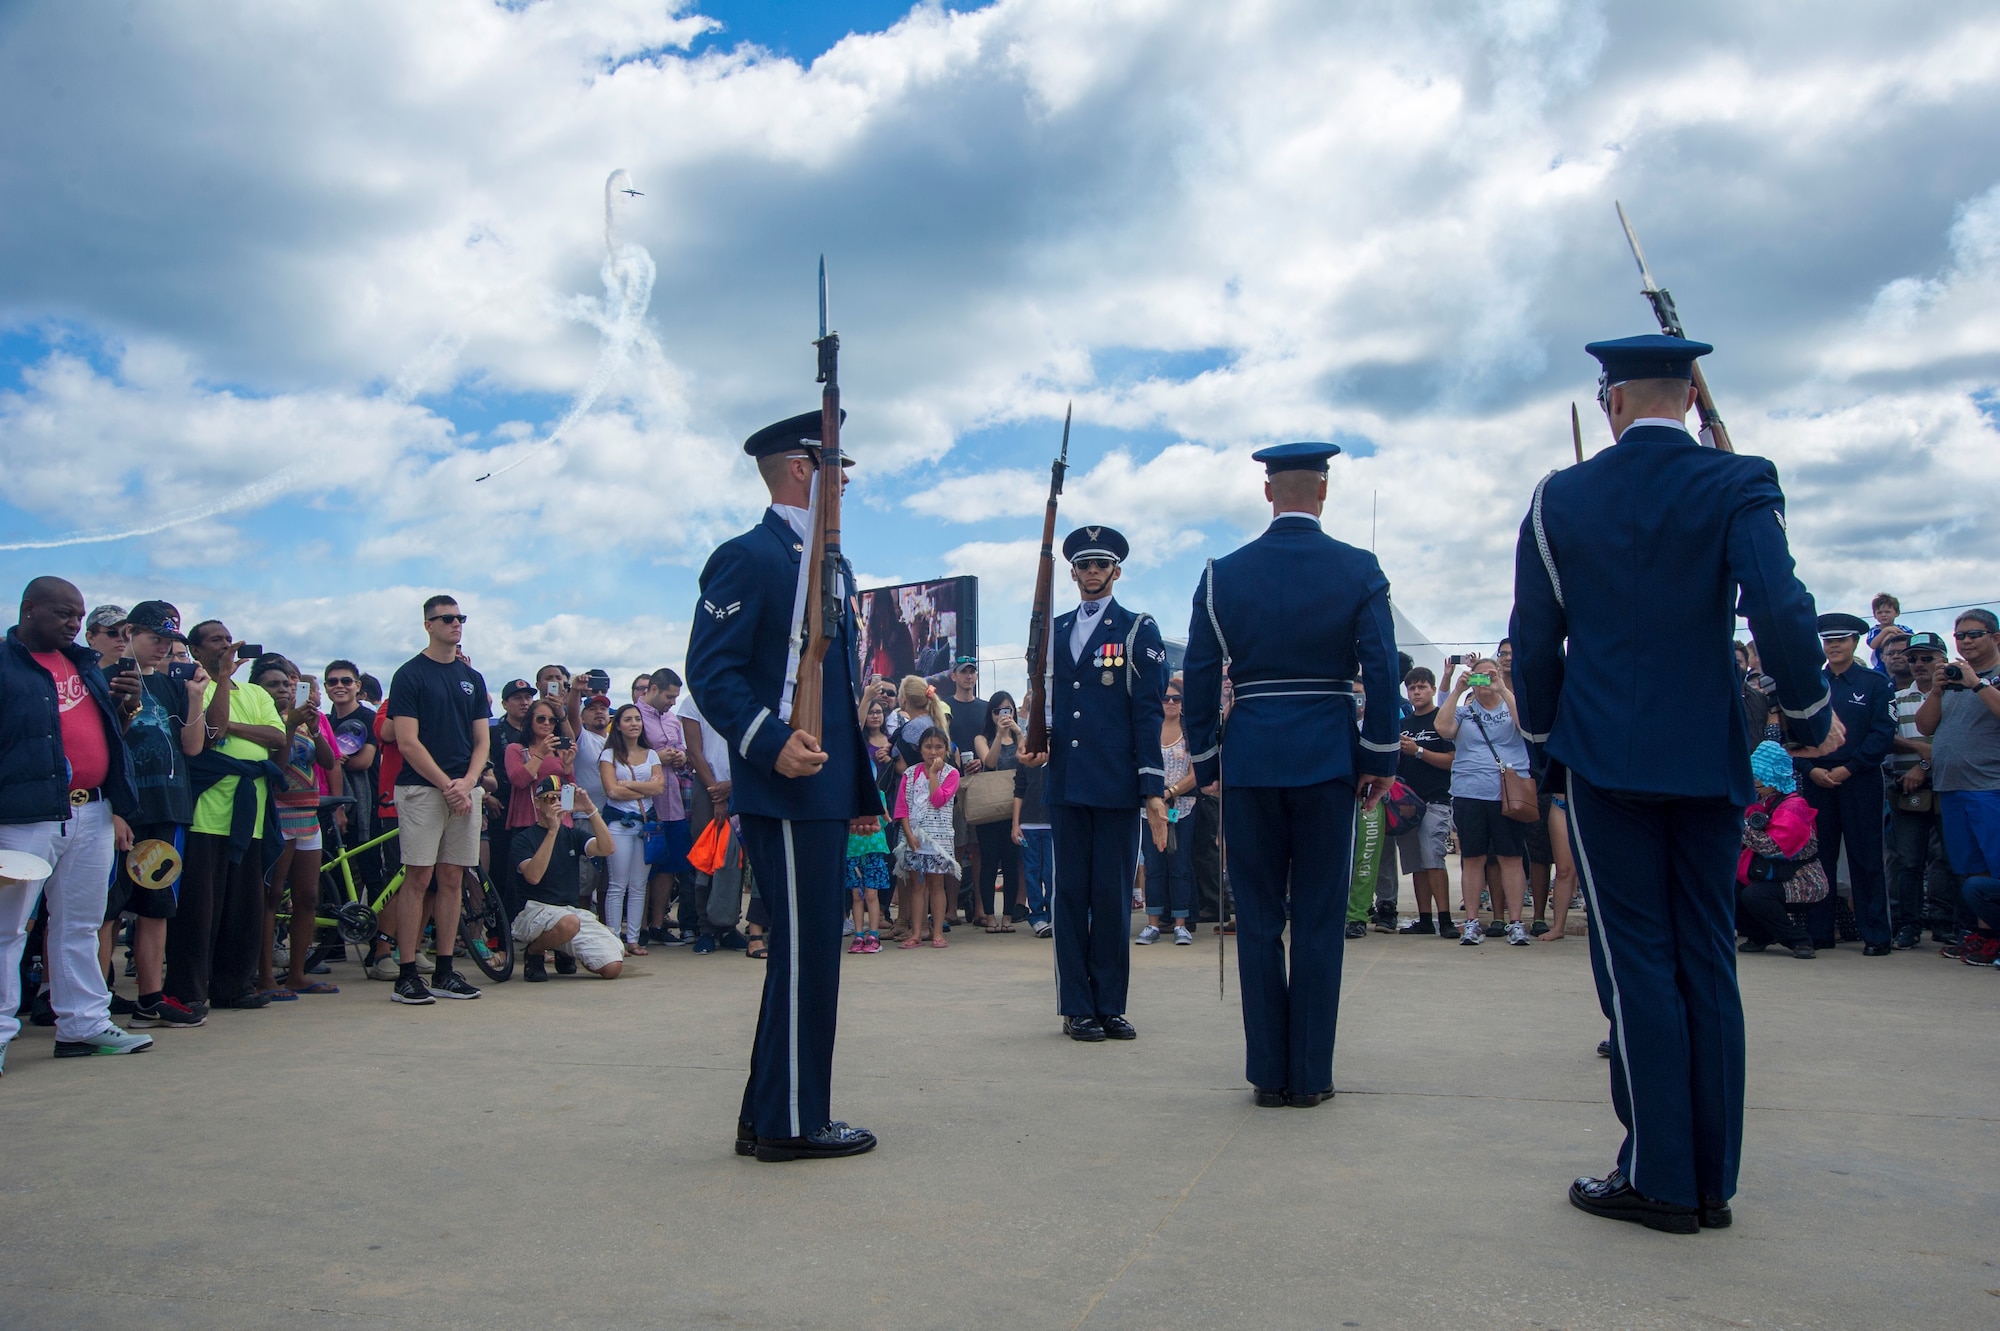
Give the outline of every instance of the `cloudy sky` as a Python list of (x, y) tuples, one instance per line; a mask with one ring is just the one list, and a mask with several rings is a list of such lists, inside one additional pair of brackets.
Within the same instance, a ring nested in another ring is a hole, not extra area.
[[(1708, 372), (1741, 449), (1773, 457), (1790, 493), (1794, 549), (1822, 607), (1860, 610), (1883, 587), (1914, 608), (2000, 598), (1988, 518), (2000, 481), (2000, 13), (1984, 3), (1687, 3), (1668, 9), (1559, 0), (1354, 5), (1322, 0), (1001, 0), (990, 5), (672, 0), (296, 0), (289, 4), (16, 0), (0, 6), (0, 198), (0, 584), (61, 572), (97, 601), (163, 596), (315, 666), (338, 651), (383, 674), (420, 645), (420, 598), (448, 589), (473, 612), (467, 647), (493, 681), (550, 660), (624, 670), (680, 660), (702, 560), (762, 504), (740, 439), (769, 420), (813, 407), (814, 265), (827, 255), (856, 473), (848, 547), (869, 583), (960, 572), (981, 577), (984, 656), (1017, 656), (1047, 474), (1065, 402), (1077, 411), (1065, 522), (1113, 522), (1135, 543), (1122, 596), (1181, 635), (1200, 562), (1262, 527), (1255, 447), (1298, 437), (1340, 441), (1328, 529), (1379, 551), (1402, 611), (1439, 641), (1492, 640), (1507, 619), (1513, 538), (1535, 477), (1569, 460), (1568, 404), (1584, 406), (1587, 447), (1606, 444), (1584, 341), (1653, 329), (1612, 205), (1623, 200), (1694, 335), (1718, 344)], [(608, 194), (618, 169), (644, 197)]]

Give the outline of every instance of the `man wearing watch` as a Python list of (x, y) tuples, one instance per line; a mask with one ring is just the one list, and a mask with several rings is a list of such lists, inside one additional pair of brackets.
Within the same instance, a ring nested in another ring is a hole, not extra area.
[[(1836, 612), (1819, 615), (1816, 627), (1827, 666), (1823, 672), (1834, 710), (1845, 728), (1845, 741), (1837, 750), (1801, 763), (1800, 791), (1816, 811), (1821, 864), (1833, 884), (1841, 848), (1846, 847), (1853, 908), (1865, 956), (1887, 956), (1892, 948), (1883, 858), (1884, 794), (1879, 770), (1894, 741), (1893, 688), (1886, 677), (1856, 662), (1855, 655), (1868, 623), (1857, 615)], [(1806, 922), (1817, 950), (1836, 946), (1834, 893), (1830, 893), (1807, 911)]]
[(1953, 634), (1961, 659), (1938, 668), (1934, 684), (1917, 713), (1917, 729), (1933, 739), (1933, 784), (1939, 795), (1941, 831), (1953, 870), (1964, 878), (1963, 901), (1957, 922), (1965, 931), (1958, 951), (1967, 964), (1990, 964), (2000, 959), (2000, 686), (2000, 620), (1984, 608), (1965, 611), (1957, 618)]

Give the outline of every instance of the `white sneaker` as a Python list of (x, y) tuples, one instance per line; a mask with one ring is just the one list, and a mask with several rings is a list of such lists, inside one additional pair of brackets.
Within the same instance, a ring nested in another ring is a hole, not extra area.
[(843, 919), (842, 933), (842, 937), (850, 937), (855, 933), (855, 928), (852, 917)]
[(1461, 945), (1477, 945), (1481, 943), (1483, 935), (1480, 925), (1476, 918), (1469, 918), (1462, 924), (1460, 939)]
[(1161, 931), (1158, 927), (1150, 924), (1142, 929), (1135, 941), (1137, 945), (1151, 945), (1159, 939)]
[(1529, 944), (1531, 940), (1523, 923), (1519, 921), (1510, 921), (1507, 926), (1506, 934), (1508, 943), (1515, 946), (1524, 946)]
[(394, 981), (399, 977), (400, 968), (393, 950), (368, 965), (367, 974), (371, 979), (383, 981)]
[(1195, 940), (1193, 935), (1185, 925), (1176, 925), (1174, 930), (1175, 944), (1181, 946), (1192, 945)]
[(149, 1036), (134, 1034), (114, 1026), (110, 1026), (79, 1041), (56, 1041), (54, 1057), (64, 1058), (100, 1055), (120, 1055), (141, 1052), (152, 1047), (154, 1040)]

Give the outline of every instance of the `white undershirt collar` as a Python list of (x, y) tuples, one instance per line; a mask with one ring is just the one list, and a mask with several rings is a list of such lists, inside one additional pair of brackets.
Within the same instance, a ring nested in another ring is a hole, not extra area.
[(810, 516), (809, 509), (773, 503), (769, 508), (787, 523), (803, 543), (807, 539)]
[(1688, 431), (1684, 421), (1668, 418), (1647, 417), (1635, 419), (1627, 428), (1627, 432), (1633, 429), (1648, 426), (1672, 428), (1690, 436), (1691, 440), (1694, 436)]

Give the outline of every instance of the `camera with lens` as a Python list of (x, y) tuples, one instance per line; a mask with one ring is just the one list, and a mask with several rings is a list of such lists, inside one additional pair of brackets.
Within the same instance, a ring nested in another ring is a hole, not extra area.
[(1961, 690), (1965, 688), (1964, 673), (1961, 667), (1955, 664), (1949, 664), (1944, 667), (1943, 674), (1946, 688)]

